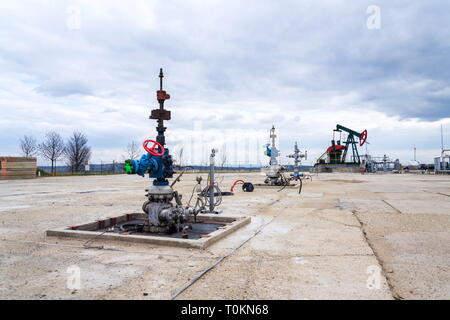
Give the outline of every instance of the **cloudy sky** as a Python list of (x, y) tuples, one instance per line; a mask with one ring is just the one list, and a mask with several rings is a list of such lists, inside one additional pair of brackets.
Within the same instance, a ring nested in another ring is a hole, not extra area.
[(388, 155), (405, 163), (413, 158), (413, 146), (417, 147), (417, 160), (429, 163), (440, 153), (440, 129), (443, 124), (445, 148), (450, 146), (450, 1), (315, 0), (307, 1), (185, 1), (24, 1), (2, 1), (0, 7), (0, 155), (20, 155), (19, 138), (26, 134), (42, 140), (46, 131), (55, 130), (65, 138), (75, 130), (85, 133), (93, 150), (92, 162), (123, 160), (127, 143), (155, 137), (155, 121), (147, 119), (151, 109), (156, 107), (155, 91), (158, 87), (158, 70), (163, 66), (165, 73), (165, 89), (172, 95), (165, 105), (172, 111), (172, 120), (167, 123), (167, 144), (175, 154), (182, 146), (188, 162), (200, 163), (205, 160), (209, 148), (215, 147), (226, 153), (228, 163), (268, 162), (263, 153), (270, 127), (274, 124), (279, 134), (283, 163), (289, 162), (284, 156), (291, 152), (295, 141), (309, 153), (308, 165), (323, 153), (332, 138), (332, 130), (338, 123), (357, 131), (368, 130), (368, 152), (374, 156)]

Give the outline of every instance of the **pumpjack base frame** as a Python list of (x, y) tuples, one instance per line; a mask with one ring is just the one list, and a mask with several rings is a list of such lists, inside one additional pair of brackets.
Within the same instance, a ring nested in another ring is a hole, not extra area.
[(316, 170), (321, 173), (342, 172), (359, 173), (360, 171), (360, 164), (346, 163), (348, 164), (318, 164), (312, 169)]
[[(176, 247), (203, 249), (250, 223), (251, 217), (235, 216), (227, 216), (209, 215), (197, 214), (196, 221), (203, 221), (207, 223), (215, 223), (222, 226), (211, 232), (204, 235), (197, 239), (186, 239), (169, 236), (165, 234), (134, 234), (126, 233), (104, 232), (105, 229), (127, 222), (140, 219), (145, 219), (147, 215), (143, 213), (129, 213), (123, 215), (104, 219), (100, 219), (90, 223), (48, 230), (46, 232), (46, 236), (53, 237), (65, 237), (81, 239), (88, 239), (118, 241), (124, 241)], [(194, 223), (193, 215), (188, 222)]]

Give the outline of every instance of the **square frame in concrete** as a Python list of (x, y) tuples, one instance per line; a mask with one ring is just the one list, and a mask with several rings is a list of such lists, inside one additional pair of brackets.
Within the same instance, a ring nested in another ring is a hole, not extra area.
[(145, 243), (168, 246), (203, 249), (251, 222), (251, 217), (236, 217), (217, 215), (198, 214), (197, 218), (206, 221), (212, 221), (227, 224), (210, 233), (206, 236), (198, 239), (183, 239), (158, 236), (146, 235), (120, 234), (116, 233), (105, 233), (96, 230), (106, 228), (114, 225), (135, 219), (144, 218), (146, 215), (142, 213), (130, 213), (119, 216), (96, 220), (96, 221), (80, 225), (47, 230), (45, 235), (53, 237), (66, 237), (82, 239), (96, 239), (125, 241), (139, 243)]

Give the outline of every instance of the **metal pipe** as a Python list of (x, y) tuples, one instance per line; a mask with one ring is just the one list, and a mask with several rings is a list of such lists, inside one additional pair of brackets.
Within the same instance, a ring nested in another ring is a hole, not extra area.
[(209, 206), (209, 210), (212, 214), (214, 211), (214, 184), (215, 186), (214, 177), (214, 159), (216, 150), (214, 149), (212, 149), (210, 157), (210, 181), (209, 194), (210, 202)]
[(276, 165), (278, 164), (277, 159), (278, 155), (278, 151), (276, 148), (275, 141), (276, 137), (275, 130), (274, 126), (273, 126), (270, 132), (271, 144), (271, 152), (270, 165)]

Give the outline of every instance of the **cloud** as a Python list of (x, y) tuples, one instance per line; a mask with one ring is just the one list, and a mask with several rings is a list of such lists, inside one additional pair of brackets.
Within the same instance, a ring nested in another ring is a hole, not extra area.
[[(414, 3), (407, 1), (376, 1), (381, 10), (381, 30), (368, 30), (366, 9), (373, 1), (283, 1), (247, 1), (112, 1), (6, 2), (1, 4), (0, 53), (0, 150), (4, 153), (19, 153), (18, 140), (24, 133), (43, 137), (46, 130), (56, 130), (67, 137), (75, 129), (86, 133), (93, 148), (93, 160), (123, 156), (119, 152), (133, 139), (141, 140), (155, 136), (154, 122), (148, 120), (149, 111), (156, 107), (155, 91), (158, 87), (157, 73), (162, 66), (165, 71), (165, 87), (172, 97), (166, 104), (172, 112), (172, 120), (168, 122), (167, 140), (174, 150), (194, 136), (205, 144), (198, 158), (205, 157), (210, 140), (201, 138), (194, 130), (195, 122), (202, 121), (203, 134), (232, 151), (236, 143), (236, 161), (245, 161), (245, 136), (254, 137), (252, 156), (257, 162), (257, 143), (263, 145), (272, 124), (279, 128), (282, 150), (291, 150), (295, 140), (299, 140), (301, 147), (311, 150), (311, 160), (328, 146), (333, 127), (338, 123), (359, 131), (368, 128), (372, 151), (378, 155), (388, 152), (394, 157), (405, 157), (414, 144), (422, 150), (435, 150), (421, 156), (427, 163), (439, 152), (439, 123), (449, 124), (450, 108), (450, 30), (447, 15), (450, 5), (441, 1)], [(78, 28), (70, 28), (74, 12), (80, 12)]]
[(57, 79), (53, 79), (49, 81), (46, 81), (41, 85), (35, 89), (37, 92), (50, 95), (56, 97), (68, 96), (73, 95), (92, 95), (93, 93), (88, 84), (78, 80), (70, 79), (65, 79), (61, 80)]

